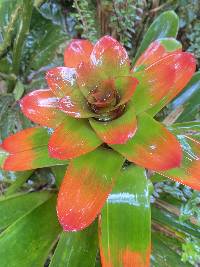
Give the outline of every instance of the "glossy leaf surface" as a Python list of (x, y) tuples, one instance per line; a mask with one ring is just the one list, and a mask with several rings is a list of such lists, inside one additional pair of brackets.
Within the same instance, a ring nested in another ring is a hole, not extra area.
[(91, 63), (93, 67), (101, 71), (104, 78), (105, 79), (107, 79), (111, 77), (124, 76), (128, 73), (130, 66), (128, 55), (124, 47), (116, 40), (110, 36), (105, 36), (98, 40), (94, 47), (90, 57)]
[(27, 117), (34, 122), (51, 128), (56, 128), (66, 117), (66, 116), (63, 112), (58, 109), (58, 101), (59, 99), (54, 95), (50, 89), (40, 89), (42, 90), (37, 90), (30, 93), (21, 99), (20, 104), (21, 109), (25, 116)]
[(170, 108), (175, 109), (181, 106), (183, 107), (183, 111), (180, 115), (177, 120), (177, 122), (181, 122), (194, 120), (198, 119), (198, 115), (200, 110), (200, 105), (199, 101), (200, 97), (200, 71), (199, 71), (195, 73), (190, 81), (184, 89), (182, 93), (175, 99), (173, 101), (170, 105)]
[(64, 62), (65, 66), (73, 68), (76, 68), (81, 62), (85, 62), (89, 61), (90, 55), (92, 51), (93, 47), (92, 43), (90, 41), (86, 40), (82, 40), (74, 39), (76, 40), (72, 40), (65, 50), (64, 55)]
[(116, 105), (118, 106), (123, 104), (129, 101), (133, 95), (137, 87), (138, 83), (137, 79), (132, 78), (134, 77), (128, 76), (121, 76), (123, 77), (119, 77), (114, 80), (115, 82), (115, 86), (119, 99), (119, 103)]
[(106, 203), (102, 210), (99, 220), (99, 234), (102, 265), (102, 267), (123, 267), (127, 266), (142, 267), (147, 267), (150, 263), (151, 237), (150, 201), (147, 178), (145, 172), (145, 170), (139, 167), (129, 167), (122, 171), (111, 194), (110, 194)]
[(8, 137), (4, 140), (2, 144), (2, 148), (9, 154), (4, 161), (2, 167), (4, 170), (21, 171), (50, 166), (55, 165), (62, 165), (66, 163), (65, 161), (61, 161), (50, 157), (48, 150), (48, 142), (50, 133), (44, 128), (35, 127), (33, 128), (29, 128), (21, 131)]
[(8, 197), (1, 197), (0, 200), (0, 211), (1, 215), (0, 220), (0, 228), (1, 230), (7, 227), (18, 219), (23, 216), (27, 213), (39, 206), (53, 195), (49, 192), (35, 192), (33, 193), (20, 194)]
[(83, 94), (87, 97), (89, 93), (97, 88), (101, 87), (101, 82), (117, 77), (122, 76), (128, 76), (130, 69), (130, 64), (127, 52), (121, 44), (116, 40), (110, 36), (104, 36), (96, 43), (91, 54), (89, 62), (83, 62), (78, 66), (77, 71), (77, 79), (79, 87)]
[(152, 205), (151, 208), (152, 216), (152, 220), (164, 226), (166, 226), (166, 228), (170, 228), (177, 232), (181, 233), (185, 235), (190, 235), (195, 237), (200, 238), (200, 227), (191, 223), (192, 222), (181, 222), (178, 216), (177, 216), (170, 212), (165, 209), (156, 207), (156, 205)]
[[(112, 191), (113, 184), (118, 175), (124, 160), (120, 155), (113, 151), (101, 148), (99, 148), (92, 152), (72, 160), (69, 165), (67, 171), (60, 188), (57, 205), (57, 212), (60, 223), (65, 231), (81, 230), (91, 224), (100, 211), (108, 195)], [(103, 169), (101, 164), (103, 164)]]
[(151, 43), (157, 39), (165, 37), (176, 37), (177, 33), (178, 33), (179, 21), (178, 17), (174, 11), (168, 11), (164, 12), (159, 16), (157, 18), (150, 26), (143, 39), (135, 57), (135, 61), (137, 60), (140, 55), (144, 52)]
[(1, 267), (23, 267), (32, 266), (43, 267), (47, 257), (57, 237), (61, 230), (56, 217), (55, 207), (56, 197), (53, 197), (23, 217), (18, 220), (4, 231), (0, 236), (0, 249)]
[(96, 259), (97, 250), (98, 246), (97, 235), (97, 223), (95, 222), (90, 226), (83, 231), (73, 232), (62, 232), (57, 246), (51, 261), (50, 267), (64, 267), (68, 266), (75, 267), (81, 267), (79, 266), (85, 267), (94, 266)]
[(134, 94), (132, 99), (137, 112), (138, 113), (150, 109), (148, 112), (152, 115), (154, 115), (161, 109), (179, 93), (185, 86), (191, 78), (194, 72), (196, 67), (196, 63), (194, 58), (192, 54), (184, 52), (179, 52), (170, 54), (158, 61), (157, 61), (143, 70), (134, 73), (133, 75), (139, 80), (139, 84)]
[(175, 168), (171, 170), (169, 170), (165, 172), (160, 172), (160, 174), (162, 174), (167, 177), (184, 184), (189, 186), (193, 188), (193, 189), (200, 190), (200, 142), (190, 137), (184, 136), (178, 136), (180, 142), (184, 153), (183, 154), (183, 159), (179, 168)]
[(130, 161), (135, 163), (146, 168), (153, 170), (165, 170), (179, 166), (182, 158), (182, 153), (180, 145), (175, 137), (166, 129), (158, 122), (157, 122), (152, 118), (148, 115), (144, 113), (137, 117), (138, 119), (138, 129), (136, 133), (126, 144), (120, 145), (112, 145), (112, 148), (120, 153)]
[(55, 95), (56, 96), (59, 98), (72, 94), (73, 91), (76, 91), (77, 87), (76, 86), (76, 71), (74, 68), (62, 67), (55, 67), (46, 72), (46, 80), (49, 87)]
[(57, 67), (50, 70), (46, 73), (46, 79), (49, 86), (52, 91), (59, 98), (59, 104), (58, 106), (60, 110), (61, 110), (70, 116), (77, 118), (84, 118), (91, 117), (93, 116), (93, 112), (89, 109), (87, 102), (85, 98), (79, 89), (76, 82), (76, 71), (74, 68), (62, 67)]
[(164, 57), (170, 54), (170, 53), (179, 51), (179, 53), (182, 49), (182, 46), (180, 42), (173, 38), (160, 38), (162, 39), (158, 39), (151, 43), (147, 49), (145, 51), (139, 58), (137, 61), (134, 66), (134, 71), (139, 71), (139, 70), (151, 65), (152, 64)]
[(123, 115), (116, 119), (111, 121), (105, 122), (101, 122), (94, 119), (90, 119), (90, 123), (93, 128), (101, 139), (104, 142), (108, 144), (122, 144), (127, 142), (127, 140), (134, 136), (135, 133), (137, 129), (137, 122), (134, 108), (131, 104), (124, 113)]
[(55, 130), (49, 141), (49, 152), (52, 157), (60, 159), (69, 159), (74, 158), (87, 153), (93, 150), (100, 145), (101, 145), (102, 141), (97, 137), (95, 133), (90, 126), (88, 120), (79, 119), (79, 120), (69, 117)]

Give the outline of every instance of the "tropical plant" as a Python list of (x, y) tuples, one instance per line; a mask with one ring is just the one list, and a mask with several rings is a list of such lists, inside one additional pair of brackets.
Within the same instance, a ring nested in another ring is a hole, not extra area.
[[(154, 181), (162, 176), (169, 178), (199, 190), (200, 146), (197, 135), (199, 127), (197, 122), (170, 125), (174, 119), (169, 116), (163, 121), (168, 128), (153, 118), (161, 110), (187, 86), (196, 81), (200, 73), (194, 74), (196, 65), (193, 55), (182, 51), (180, 43), (173, 38), (177, 35), (178, 23), (177, 16), (172, 12), (164, 12), (149, 28), (131, 65), (126, 51), (120, 43), (110, 36), (103, 36), (94, 46), (89, 40), (72, 40), (65, 50), (64, 57), (65, 67), (56, 67), (47, 71), (46, 78), (49, 89), (41, 89), (30, 92), (20, 100), (21, 110), (30, 120), (45, 127), (34, 126), (16, 133), (4, 139), (0, 149), (0, 160), (2, 169), (8, 171), (20, 171), (18, 182), (22, 184), (31, 174), (33, 169), (51, 166), (56, 178), (56, 185), (60, 187), (57, 202), (57, 213), (59, 221), (64, 230), (51, 260), (50, 266), (95, 266), (97, 255), (97, 221), (93, 221), (98, 215), (99, 243), (102, 266), (149, 266), (151, 250), (151, 217), (150, 196), (153, 188), (150, 177)], [(61, 230), (56, 218), (55, 209), (56, 194), (51, 189), (46, 191), (12, 196), (2, 200), (2, 209), (4, 216), (1, 223), (1, 229), (8, 227), (0, 236), (0, 253), (2, 260), (2, 266), (42, 266), (57, 237)], [(14, 184), (7, 191), (11, 194), (19, 186)], [(161, 266), (159, 262), (154, 259), (154, 266)], [(14, 213), (19, 205), (23, 205), (22, 209)], [(15, 256), (24, 252), (24, 256), (20, 258)], [(155, 238), (153, 232), (153, 242), (160, 242)], [(16, 244), (19, 238), (24, 241)], [(6, 211), (6, 206), (12, 208)], [(171, 105), (177, 105), (173, 101)]]

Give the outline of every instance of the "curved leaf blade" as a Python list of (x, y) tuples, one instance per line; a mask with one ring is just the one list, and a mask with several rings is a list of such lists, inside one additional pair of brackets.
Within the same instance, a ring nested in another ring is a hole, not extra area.
[(0, 249), (1, 267), (28, 267), (43, 267), (49, 253), (57, 237), (61, 230), (57, 220), (55, 209), (56, 200), (56, 196), (54, 196), (25, 216), (18, 220), (4, 231), (0, 236)]
[(93, 266), (96, 260), (97, 246), (97, 223), (95, 222), (90, 226), (83, 231), (73, 232), (62, 232), (60, 239), (57, 246), (49, 267), (64, 267), (68, 266), (75, 267), (86, 267)]
[(157, 18), (151, 25), (148, 30), (144, 37), (138, 50), (135, 57), (134, 62), (138, 59), (138, 58), (146, 49), (150, 44), (152, 42), (157, 39), (167, 37), (176, 37), (176, 36), (178, 32), (179, 25), (179, 21), (178, 17), (174, 11), (168, 11), (164, 12), (159, 16)]
[(137, 117), (138, 127), (136, 134), (123, 145), (112, 145), (111, 147), (115, 150), (120, 153), (130, 161), (135, 163), (143, 167), (158, 171), (159, 170), (165, 170), (173, 168), (179, 166), (182, 158), (182, 153), (180, 145), (177, 139), (162, 125), (147, 114), (143, 113)]
[(0, 229), (4, 229), (5, 228), (24, 215), (34, 209), (38, 206), (40, 205), (53, 195), (49, 192), (36, 192), (32, 193), (15, 195), (10, 197), (1, 197), (0, 200), (0, 215), (1, 213), (0, 220)]
[(198, 190), (200, 190), (200, 141), (194, 139), (188, 136), (181, 135), (179, 136), (178, 137), (180, 142), (184, 153), (183, 154), (183, 159), (181, 163), (180, 167), (175, 168), (163, 172), (159, 172), (160, 174), (179, 182), (192, 188)]
[[(124, 159), (121, 155), (111, 150), (99, 148), (94, 151), (72, 160), (69, 164), (67, 171), (60, 188), (57, 203), (57, 212), (60, 223), (65, 231), (71, 231), (84, 229), (91, 224), (99, 213), (112, 189), (113, 185), (122, 166)], [(103, 163), (103, 166), (100, 164)]]
[(145, 170), (139, 167), (134, 167), (132, 166), (122, 171), (112, 192), (109, 196), (106, 204), (102, 210), (99, 220), (99, 233), (101, 257), (103, 267), (117, 266), (120, 267), (126, 266), (145, 267), (149, 266), (150, 262), (151, 240), (151, 230), (150, 207), (150, 202), (147, 176), (146, 178)]

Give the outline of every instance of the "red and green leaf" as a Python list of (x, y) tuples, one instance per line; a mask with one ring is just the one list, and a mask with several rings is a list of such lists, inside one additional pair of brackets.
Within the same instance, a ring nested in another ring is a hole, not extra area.
[(147, 110), (152, 115), (154, 115), (180, 92), (190, 80), (194, 72), (196, 67), (196, 63), (194, 58), (192, 54), (184, 52), (176, 52), (168, 55), (149, 66), (140, 71), (134, 73), (133, 76), (139, 80), (139, 83), (135, 92), (132, 99), (134, 105), (136, 109), (137, 114), (143, 111)]
[(196, 190), (200, 190), (200, 142), (190, 137), (180, 135), (178, 137), (182, 146), (183, 152), (183, 159), (179, 168), (174, 168), (174, 169), (163, 172), (158, 172), (161, 174), (167, 177), (179, 182), (192, 188)]
[(177, 15), (174, 11), (170, 10), (163, 12), (153, 21), (148, 30), (145, 34), (140, 46), (137, 51), (134, 61), (135, 62), (148, 47), (152, 42), (156, 40), (161, 38), (172, 37), (176, 37), (178, 32), (179, 26), (179, 19)]
[(75, 68), (82, 62), (86, 62), (89, 60), (91, 52), (92, 52), (93, 46), (91, 42), (87, 40), (81, 40), (76, 39), (72, 40), (65, 50), (64, 55), (64, 63), (66, 67)]
[(70, 117), (67, 117), (65, 121), (58, 127), (52, 135), (49, 141), (49, 152), (52, 157), (60, 159), (69, 159), (74, 158), (87, 153), (91, 151), (96, 149), (97, 147), (101, 145), (102, 141), (100, 140), (92, 129), (88, 121), (83, 119), (78, 120)]
[[(60, 223), (65, 231), (81, 230), (91, 224), (98, 214), (112, 189), (114, 182), (118, 175), (124, 160), (120, 155), (115, 152), (101, 148), (99, 148), (92, 152), (72, 160), (70, 163), (60, 188), (57, 205), (57, 212)], [(103, 169), (101, 164), (99, 163), (103, 163)]]
[(123, 115), (118, 118), (111, 121), (105, 122), (101, 122), (94, 119), (90, 119), (90, 124), (102, 141), (108, 144), (122, 144), (126, 143), (129, 139), (133, 137), (137, 129), (137, 122), (133, 105), (128, 105)]
[(74, 90), (77, 90), (76, 79), (76, 71), (74, 68), (64, 67), (56, 67), (52, 69), (51, 68), (48, 72), (47, 70), (46, 77), (47, 83), (49, 87), (55, 95), (56, 96), (59, 98), (65, 97), (66, 96), (71, 95)]
[(130, 64), (126, 50), (121, 45), (118, 41), (109, 36), (104, 36), (96, 43), (90, 57), (90, 62), (83, 62), (78, 66), (77, 71), (77, 79), (81, 92), (87, 97), (89, 93), (97, 88), (101, 87), (102, 81), (109, 80), (119, 76), (126, 76), (130, 75)]
[(50, 88), (54, 94), (58, 97), (59, 97), (58, 102), (58, 108), (65, 113), (70, 116), (77, 118), (86, 118), (91, 117), (94, 115), (91, 111), (88, 106), (87, 101), (84, 96), (79, 89), (76, 83), (76, 74), (75, 69), (64, 67), (58, 67), (48, 71), (46, 75), (47, 82)]
[(98, 69), (104, 73), (104, 79), (108, 79), (108, 78), (127, 75), (129, 72), (130, 64), (129, 60), (128, 55), (124, 47), (116, 40), (110, 36), (104, 36), (95, 44), (92, 52), (90, 58), (91, 63), (94, 68)]
[(22, 111), (26, 117), (27, 117), (34, 122), (51, 128), (55, 128), (63, 121), (66, 116), (63, 112), (58, 109), (58, 101), (59, 99), (53, 94), (51, 90), (47, 89), (40, 89), (42, 90), (37, 90), (30, 93), (23, 97), (20, 102), (20, 106)]
[(143, 69), (151, 65), (157, 61), (170, 54), (174, 52), (181, 52), (182, 48), (182, 46), (180, 42), (173, 38), (162, 38), (160, 39), (155, 40), (157, 41), (152, 42), (146, 50), (139, 58), (135, 64), (134, 67), (134, 71), (138, 71), (141, 69)]
[(179, 143), (175, 137), (163, 126), (148, 115), (144, 113), (137, 117), (138, 125), (138, 129), (136, 133), (126, 144), (120, 145), (111, 145), (112, 148), (120, 153), (130, 161), (135, 163), (143, 167), (158, 171), (159, 170), (166, 170), (180, 166), (182, 157), (182, 151)]
[(2, 149), (8, 153), (7, 157), (3, 159), (2, 168), (5, 170), (17, 171), (21, 171), (50, 166), (55, 165), (61, 165), (66, 163), (65, 161), (61, 161), (50, 157), (48, 151), (48, 146), (49, 134), (47, 129), (36, 127), (34, 128), (28, 128), (6, 138), (1, 145)]
[(121, 172), (121, 174), (118, 178), (112, 192), (109, 196), (99, 218), (99, 234), (101, 258), (103, 267), (122, 267), (126, 266), (141, 267), (146, 267), (150, 266), (151, 240), (151, 228), (150, 205), (150, 199), (148, 185), (148, 181), (146, 175), (145, 170), (139, 167), (135, 167), (131, 166)]
[(116, 105), (119, 106), (123, 104), (124, 104), (130, 100), (134, 93), (138, 84), (138, 80), (132, 77), (128, 76), (122, 76), (124, 77), (119, 77), (115, 79), (114, 79), (116, 91), (117, 91), (119, 99), (119, 103)]
[(66, 96), (59, 100), (59, 109), (63, 112), (72, 117), (77, 118), (89, 118), (95, 116), (95, 114), (90, 110), (86, 100), (80, 91), (76, 90), (69, 96)]

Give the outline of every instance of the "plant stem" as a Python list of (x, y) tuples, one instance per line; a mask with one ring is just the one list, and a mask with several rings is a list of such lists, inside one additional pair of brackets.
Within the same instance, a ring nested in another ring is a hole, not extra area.
[(23, 5), (22, 16), (19, 27), (17, 35), (15, 40), (13, 52), (13, 73), (17, 75), (19, 74), (21, 58), (22, 53), (23, 49), (23, 45), (27, 34), (28, 34), (29, 30), (32, 12), (33, 8), (33, 4), (32, 0), (23, 0)]

